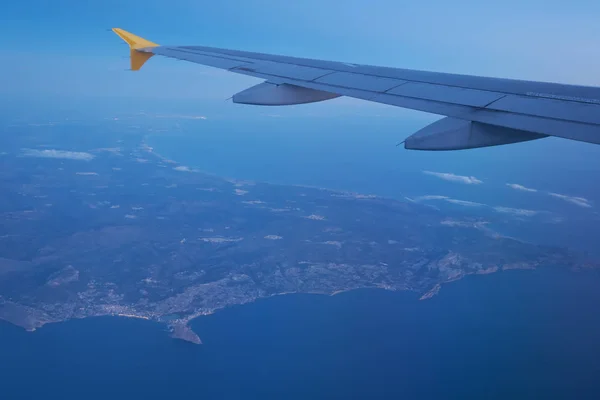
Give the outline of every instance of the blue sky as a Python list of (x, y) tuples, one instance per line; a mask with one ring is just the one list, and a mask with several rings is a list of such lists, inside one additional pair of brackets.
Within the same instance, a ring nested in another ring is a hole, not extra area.
[[(579, 84), (600, 85), (600, 2), (593, 0), (505, 0), (501, 2), (424, 0), (419, 1), (377, 0), (305, 0), (301, 1), (251, 0), (194, 1), (190, 0), (132, 0), (72, 1), (29, 0), (20, 2), (3, 2), (0, 11), (0, 34), (3, 50), (0, 54), (0, 101), (18, 111), (33, 109), (65, 109), (81, 113), (135, 112), (145, 108), (157, 113), (185, 114), (198, 113), (213, 119), (224, 118), (245, 121), (249, 118), (278, 116), (324, 118), (339, 121), (343, 118), (390, 117), (388, 135), (399, 140), (439, 117), (429, 114), (346, 98), (308, 105), (271, 108), (234, 105), (223, 100), (261, 80), (189, 63), (154, 56), (139, 73), (128, 71), (128, 48), (109, 28), (121, 27), (158, 43), (178, 45), (195, 44), (387, 66), (523, 79), (543, 80)], [(598, 154), (595, 146), (555, 139), (490, 150), (491, 156), (520, 168), (511, 157), (520, 149), (536, 151), (531, 156), (547, 160), (546, 154), (557, 154), (566, 159), (564, 168), (573, 168), (573, 161), (579, 161), (583, 170), (599, 170), (598, 162), (585, 162)], [(435, 159), (448, 159), (465, 171), (472, 168), (488, 150), (481, 150), (453, 155), (436, 155)], [(283, 131), (290, 128), (287, 121), (272, 122)]]
[(81, 97), (132, 97), (172, 99), (224, 99), (255, 81), (251, 78), (227, 75), (223, 72), (169, 60), (153, 59), (141, 73), (123, 73), (127, 67), (126, 46), (107, 29), (118, 26), (162, 44), (199, 44), (370, 64), (493, 76), (556, 81), (580, 84), (600, 84), (600, 25), (596, 22), (600, 11), (600, 2), (589, 0), (561, 1), (541, 0), (490, 2), (457, 0), (453, 1), (321, 0), (285, 1), (278, 0), (168, 1), (147, 0), (57, 1), (34, 0), (19, 2), (4, 2), (0, 11), (0, 33), (3, 45), (0, 61), (3, 77), (8, 78), (0, 88), (0, 96)]

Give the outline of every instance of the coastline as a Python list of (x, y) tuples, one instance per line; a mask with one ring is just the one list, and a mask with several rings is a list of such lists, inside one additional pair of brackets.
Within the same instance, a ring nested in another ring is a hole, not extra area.
[[(94, 303), (87, 310), (66, 308), (62, 314), (51, 313), (55, 306), (35, 308), (0, 300), (0, 318), (31, 332), (47, 324), (91, 317), (112, 316), (150, 320), (167, 325), (171, 330), (172, 337), (200, 344), (202, 339), (189, 327), (190, 322), (199, 316), (208, 315), (229, 307), (250, 303), (260, 299), (288, 294), (314, 294), (332, 296), (360, 289), (383, 289), (393, 291), (412, 291), (421, 294), (421, 300), (429, 299), (437, 295), (443, 285), (473, 274), (488, 274), (511, 269), (534, 269), (544, 257), (533, 259), (525, 257), (518, 262), (504, 265), (500, 268), (494, 265), (478, 263), (477, 253), (474, 259), (468, 259), (469, 251), (463, 261), (459, 254), (445, 247), (440, 247), (446, 254), (422, 254), (419, 259), (407, 257), (406, 252), (400, 254), (403, 258), (388, 262), (403, 261), (402, 268), (409, 272), (405, 275), (388, 275), (388, 263), (377, 263), (375, 259), (342, 259), (336, 263), (334, 258), (315, 259), (307, 264), (318, 271), (312, 275), (302, 275), (303, 270), (295, 267), (289, 281), (284, 285), (264, 287), (244, 273), (230, 272), (217, 280), (191, 285), (184, 289), (189, 290), (184, 296), (190, 300), (174, 307), (160, 308), (144, 307), (143, 303), (120, 304), (118, 298), (111, 304), (109, 299)], [(215, 177), (236, 187), (254, 183), (219, 176), (188, 168), (156, 152), (143, 139), (141, 143), (136, 141), (133, 158), (143, 152), (178, 170), (174, 174), (198, 173)], [(332, 189), (310, 187), (312, 189), (325, 190), (334, 195), (325, 197), (350, 197), (353, 204), (356, 198), (361, 202), (357, 212), (363, 209), (363, 201), (377, 203), (381, 197), (344, 192)], [(412, 269), (416, 270), (422, 267), (426, 271), (436, 270), (436, 275), (420, 275), (415, 280)], [(238, 292), (223, 292), (232, 283), (236, 282)], [(206, 287), (208, 292), (207, 301), (192, 303), (192, 299), (203, 299)], [(169, 320), (169, 315), (182, 315), (179, 319)], [(419, 209), (410, 208), (410, 214), (415, 216)], [(174, 232), (178, 233), (182, 227), (178, 224)], [(222, 293), (233, 295), (219, 298)], [(408, 203), (390, 198), (397, 203)], [(310, 285), (301, 286), (305, 280)], [(216, 288), (216, 292), (210, 292), (210, 288)], [(295, 291), (289, 288), (304, 288)], [(56, 320), (57, 315), (65, 318)], [(558, 257), (559, 260), (573, 260)], [(329, 275), (319, 275), (324, 271)], [(295, 186), (274, 184), (280, 186)]]
[(500, 269), (496, 268), (493, 272), (488, 271), (465, 274), (457, 278), (453, 278), (446, 281), (435, 284), (432, 288), (426, 291), (420, 292), (404, 287), (398, 287), (375, 285), (363, 286), (337, 290), (330, 292), (322, 292), (316, 291), (308, 292), (296, 291), (277, 293), (265, 296), (257, 297), (244, 303), (238, 303), (211, 310), (204, 310), (190, 315), (184, 318), (171, 321), (165, 320), (164, 316), (154, 317), (140, 314), (124, 313), (110, 313), (94, 315), (72, 317), (64, 320), (50, 321), (35, 321), (39, 323), (32, 325), (26, 325), (15, 322), (0, 316), (0, 319), (13, 325), (22, 328), (28, 332), (34, 332), (46, 325), (67, 322), (72, 320), (103, 317), (110, 317), (139, 319), (157, 323), (169, 328), (171, 337), (175, 339), (181, 340), (195, 344), (203, 344), (200, 336), (191, 328), (190, 323), (199, 317), (211, 315), (215, 313), (232, 307), (245, 305), (258, 301), (280, 296), (293, 295), (311, 295), (332, 297), (359, 290), (371, 289), (374, 290), (383, 290), (392, 292), (407, 291), (415, 293), (420, 296), (418, 300), (428, 300), (438, 295), (443, 285), (458, 281), (469, 276), (486, 275), (501, 272), (535, 270), (535, 267), (524, 266), (521, 268), (518, 266), (512, 266), (505, 269)]

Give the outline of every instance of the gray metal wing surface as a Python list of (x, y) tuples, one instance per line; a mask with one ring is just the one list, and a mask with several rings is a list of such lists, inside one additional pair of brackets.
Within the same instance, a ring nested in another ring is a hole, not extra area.
[[(410, 149), (431, 150), (454, 150), (499, 145), (553, 136), (596, 144), (600, 144), (600, 88), (552, 83), (493, 78), (344, 63), (199, 46), (160, 46), (117, 28), (114, 31), (131, 45), (132, 69), (138, 69), (151, 55), (159, 55), (218, 68), (263, 79), (262, 83), (232, 96), (236, 103), (263, 105), (284, 105), (308, 103), (344, 96), (447, 116), (428, 126), (406, 139), (405, 147)], [(134, 60), (136, 55), (142, 56), (143, 60)]]

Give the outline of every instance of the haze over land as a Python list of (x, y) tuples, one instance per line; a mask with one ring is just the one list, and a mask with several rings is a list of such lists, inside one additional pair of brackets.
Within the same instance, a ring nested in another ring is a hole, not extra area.
[[(438, 293), (440, 285), (473, 274), (487, 274), (503, 270), (558, 266), (565, 268), (596, 268), (594, 260), (565, 248), (541, 246), (506, 237), (494, 230), (494, 224), (509, 216), (548, 219), (553, 215), (537, 215), (506, 207), (486, 212), (486, 218), (470, 215), (451, 208), (442, 210), (434, 205), (440, 201), (467, 208), (488, 206), (444, 196), (421, 196), (401, 201), (370, 195), (307, 187), (232, 180), (210, 175), (161, 157), (137, 134), (105, 134), (87, 138), (84, 146), (77, 143), (80, 133), (58, 128), (40, 136), (25, 130), (7, 140), (1, 159), (0, 184), (5, 195), (1, 205), (0, 318), (33, 331), (47, 323), (101, 315), (118, 315), (151, 319), (168, 323), (176, 337), (199, 343), (201, 339), (186, 326), (191, 319), (229, 306), (283, 293), (310, 293), (331, 294), (364, 287), (417, 291), (426, 299)], [(480, 179), (436, 172), (437, 177), (465, 184), (480, 184)]]

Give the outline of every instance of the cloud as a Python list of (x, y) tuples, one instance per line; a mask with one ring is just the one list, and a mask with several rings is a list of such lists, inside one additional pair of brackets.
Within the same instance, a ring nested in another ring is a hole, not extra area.
[(52, 149), (41, 150), (31, 149), (22, 149), (22, 153), (24, 156), (31, 157), (49, 158), (64, 159), (79, 160), (88, 161), (92, 160), (95, 156), (89, 153), (83, 152), (79, 152), (67, 151)]
[(581, 197), (577, 197), (569, 196), (561, 194), (549, 192), (549, 195), (566, 201), (581, 207), (587, 208), (591, 208), (592, 206), (591, 202), (587, 199)]
[(538, 211), (524, 209), (520, 209), (505, 207), (494, 207), (493, 209), (497, 212), (510, 214), (518, 216), (528, 216), (528, 217), (537, 215), (540, 212)]
[(485, 204), (469, 201), (461, 200), (450, 198), (446, 196), (440, 195), (426, 195), (420, 196), (409, 200), (416, 202), (435, 200), (443, 200), (450, 203), (463, 206), (476, 207), (481, 206), (485, 206)]
[(191, 172), (191, 169), (189, 167), (185, 166), (178, 166), (174, 168), (173, 169), (177, 171), (187, 172)]
[(463, 206), (474, 207), (484, 206), (485, 204), (475, 202), (460, 200), (449, 198), (448, 198), (444, 200), (450, 203)]
[[(409, 199), (410, 201), (417, 202), (429, 200), (440, 200), (449, 203), (461, 206), (470, 207), (483, 207), (490, 208), (499, 213), (509, 214), (514, 216), (527, 217), (532, 217), (541, 213), (545, 213), (545, 211), (532, 210), (506, 207), (502, 206), (491, 206), (486, 204), (470, 201), (454, 199), (446, 196), (436, 195), (426, 195), (417, 197), (413, 200)], [(576, 198), (580, 200), (580, 198)]]
[(467, 184), (480, 184), (484, 182), (473, 176), (466, 176), (456, 175), (452, 173), (446, 173), (427, 171), (423, 171), (424, 174), (430, 175), (452, 182)]
[[(591, 201), (585, 198), (581, 197), (570, 196), (562, 194), (550, 192), (546, 193), (551, 196), (571, 203), (584, 208), (592, 208), (592, 204)], [(538, 190), (526, 187), (522, 185), (510, 183), (507, 183), (506, 186), (516, 190), (528, 192), (538, 192)]]
[(537, 190), (520, 185), (518, 184), (508, 183), (505, 185), (513, 189), (528, 192), (537, 192)]
[(278, 240), (282, 239), (282, 237), (277, 235), (268, 235), (264, 237), (265, 239), (274, 240)]
[(444, 200), (449, 198), (447, 196), (435, 195), (423, 195), (425, 196), (420, 196), (415, 198), (414, 201), (418, 201), (437, 200)]

